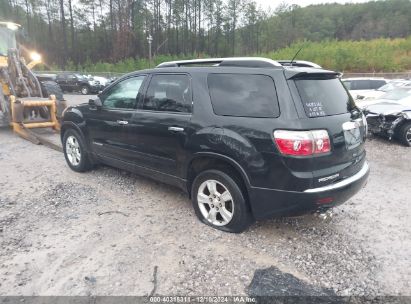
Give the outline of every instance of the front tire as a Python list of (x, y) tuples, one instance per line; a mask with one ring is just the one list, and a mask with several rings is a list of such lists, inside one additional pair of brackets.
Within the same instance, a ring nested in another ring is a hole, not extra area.
[(252, 217), (247, 204), (246, 198), (242, 191), (239, 183), (233, 178), (224, 172), (217, 170), (207, 170), (199, 174), (194, 180), (192, 188), (192, 199), (193, 207), (198, 218), (204, 223), (219, 230), (236, 233), (239, 233), (247, 229), (252, 222)]
[(82, 86), (80, 90), (81, 94), (86, 95), (88, 95), (90, 92), (90, 90), (88, 86)]
[(76, 131), (72, 129), (68, 129), (64, 134), (63, 141), (63, 150), (66, 161), (70, 168), (74, 171), (79, 172), (83, 172), (87, 171), (92, 168), (92, 163), (89, 158), (84, 141), (80, 134)]
[(398, 139), (406, 146), (410, 147), (411, 145), (411, 121), (408, 121), (401, 125), (398, 131)]

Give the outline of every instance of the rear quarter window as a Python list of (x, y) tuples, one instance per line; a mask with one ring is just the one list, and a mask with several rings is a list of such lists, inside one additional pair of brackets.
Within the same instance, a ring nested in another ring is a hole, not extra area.
[(302, 101), (307, 116), (313, 118), (341, 114), (349, 112), (354, 106), (352, 99), (344, 87), (340, 80), (336, 78), (330, 79), (303, 79), (295, 80), (295, 83)]
[(208, 77), (208, 85), (212, 104), (215, 114), (225, 116), (254, 117), (278, 117), (280, 112), (278, 102), (275, 86), (273, 79), (266, 75), (234, 74), (210, 74)]

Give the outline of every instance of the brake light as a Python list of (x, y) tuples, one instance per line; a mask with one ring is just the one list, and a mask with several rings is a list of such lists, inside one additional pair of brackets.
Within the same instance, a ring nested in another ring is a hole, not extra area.
[(331, 146), (329, 136), (327, 130), (299, 131), (277, 130), (274, 133), (274, 139), (280, 152), (284, 155), (302, 156), (306, 156), (326, 153), (331, 151)]
[(333, 202), (334, 200), (334, 198), (332, 197), (326, 197), (318, 199), (317, 200), (317, 204), (329, 204)]

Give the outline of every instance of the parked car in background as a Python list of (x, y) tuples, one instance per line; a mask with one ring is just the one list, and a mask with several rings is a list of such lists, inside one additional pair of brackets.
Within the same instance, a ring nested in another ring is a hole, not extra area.
[(344, 202), (360, 190), (366, 182), (369, 171), (365, 150), (366, 124), (365, 118), (341, 83), (338, 72), (309, 67), (284, 66), (275, 61), (263, 58), (226, 58), (167, 62), (154, 69), (134, 72), (121, 77), (88, 103), (69, 108), (65, 112), (62, 124), (61, 135), (65, 158), (69, 167), (76, 172), (86, 171), (98, 162), (132, 171), (179, 187), (189, 194), (196, 214), (202, 222), (221, 230), (232, 232), (242, 232), (254, 219), (258, 219), (326, 210)]
[(411, 97), (411, 87), (399, 87), (382, 95), (380, 98), (376, 99), (370, 99), (358, 101), (357, 99), (356, 103), (357, 105), (360, 109), (364, 109), (372, 105), (383, 102), (388, 104), (392, 103), (396, 103), (405, 99), (405, 100), (409, 97)]
[(109, 85), (114, 82), (119, 78), (115, 76), (113, 76), (109, 78), (109, 82), (108, 85)]
[(362, 93), (362, 95), (358, 95), (356, 101), (357, 105), (362, 106), (360, 105), (364, 102), (363, 101), (376, 99), (380, 98), (386, 93), (396, 89), (396, 88), (407, 87), (411, 88), (411, 80), (398, 79), (396, 80), (392, 80), (386, 84), (379, 88), (374, 90), (370, 90)]
[(386, 136), (390, 141), (392, 138), (396, 138), (402, 143), (407, 146), (411, 146), (411, 90), (408, 90), (408, 96), (401, 98), (397, 98), (405, 92), (399, 92), (398, 89), (387, 94), (395, 93), (397, 99), (388, 99), (387, 97), (384, 99), (380, 99), (376, 102), (365, 107), (364, 112), (366, 114), (369, 130), (372, 133)]
[(108, 78), (100, 76), (93, 76), (89, 75), (89, 77), (91, 80), (98, 81), (99, 84), (105, 88), (106, 86), (110, 84), (110, 80)]
[(56, 81), (56, 79), (57, 75), (55, 74), (50, 73), (50, 74), (43, 73), (39, 74), (41, 73), (35, 73), (35, 75), (39, 81)]
[(345, 78), (347, 79), (342, 79), (342, 81), (344, 85), (350, 93), (354, 100), (358, 99), (359, 94), (360, 96), (369, 91), (377, 89), (388, 83), (388, 80), (381, 78)]
[(56, 81), (59, 84), (63, 91), (68, 92), (79, 92), (84, 95), (95, 94), (104, 89), (104, 87), (99, 82), (91, 80), (84, 76), (77, 73), (66, 72), (64, 73), (57, 74)]

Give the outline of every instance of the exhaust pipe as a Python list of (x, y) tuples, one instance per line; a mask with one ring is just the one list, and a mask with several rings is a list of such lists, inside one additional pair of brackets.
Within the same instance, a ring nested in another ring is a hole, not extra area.
[(327, 220), (331, 220), (333, 216), (333, 211), (330, 209), (329, 209), (325, 211), (318, 211), (315, 215), (320, 219), (324, 221)]

